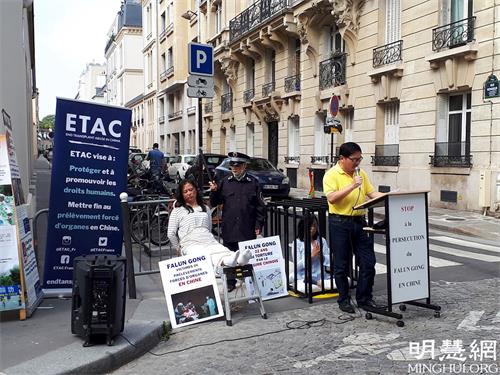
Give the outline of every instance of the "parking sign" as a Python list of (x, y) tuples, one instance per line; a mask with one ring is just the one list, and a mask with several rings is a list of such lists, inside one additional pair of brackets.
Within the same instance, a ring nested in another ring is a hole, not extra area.
[(209, 76), (213, 76), (214, 70), (214, 64), (213, 47), (210, 45), (195, 43), (189, 43), (188, 48), (188, 54), (189, 74), (193, 74)]

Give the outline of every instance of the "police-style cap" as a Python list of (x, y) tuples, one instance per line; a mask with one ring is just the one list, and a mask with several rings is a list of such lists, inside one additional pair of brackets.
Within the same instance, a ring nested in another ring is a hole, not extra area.
[(250, 159), (251, 158), (247, 155), (240, 152), (235, 152), (237, 151), (228, 153), (230, 163), (248, 163)]

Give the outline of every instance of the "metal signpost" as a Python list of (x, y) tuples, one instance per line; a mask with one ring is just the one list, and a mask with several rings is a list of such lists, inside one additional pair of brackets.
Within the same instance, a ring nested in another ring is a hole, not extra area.
[(214, 98), (214, 82), (213, 78), (214, 70), (214, 59), (213, 46), (205, 44), (193, 43), (189, 43), (188, 48), (188, 72), (189, 70), (187, 96), (193, 98), (198, 98), (198, 108), (197, 112), (198, 120), (198, 125), (197, 129), (198, 137), (198, 144), (196, 148), (202, 147), (202, 98)]

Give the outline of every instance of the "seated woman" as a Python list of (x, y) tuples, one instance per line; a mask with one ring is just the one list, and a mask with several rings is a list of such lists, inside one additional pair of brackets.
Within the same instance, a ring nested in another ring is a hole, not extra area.
[(171, 242), (172, 246), (177, 247), (182, 255), (206, 255), (210, 257), (216, 273), (218, 273), (221, 266), (233, 267), (237, 265), (246, 265), (253, 256), (250, 250), (240, 253), (239, 251), (233, 252), (218, 242), (211, 233), (212, 222), (210, 209), (204, 205), (196, 184), (193, 180), (185, 179), (179, 185), (177, 192), (177, 207), (172, 210), (169, 220), (167, 234)]
[[(318, 219), (313, 215), (309, 228), (311, 236), (311, 281), (313, 285), (321, 288), (322, 283), (321, 279), (322, 275), (322, 267), (330, 267), (330, 251), (326, 239), (319, 236), (318, 225)], [(297, 239), (294, 241), (297, 248), (297, 255), (295, 259), (297, 263), (297, 280), (305, 283), (305, 248), (304, 235), (305, 237), (304, 219), (301, 219), (298, 224)], [(324, 270), (323, 271), (324, 282), (325, 288), (329, 289), (330, 285)], [(321, 249), (322, 247), (323, 259), (323, 263), (321, 263)], [(292, 241), (291, 246), (293, 251), (294, 244)]]

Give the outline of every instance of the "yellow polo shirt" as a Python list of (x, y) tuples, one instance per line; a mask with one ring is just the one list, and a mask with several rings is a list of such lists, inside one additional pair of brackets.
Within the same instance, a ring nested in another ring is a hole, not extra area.
[[(342, 199), (334, 204), (328, 203), (330, 213), (341, 215), (356, 216), (360, 216), (364, 215), (366, 210), (353, 210), (353, 207), (366, 201), (366, 195), (374, 191), (374, 188), (370, 182), (367, 174), (362, 170), (360, 171), (363, 182), (360, 190), (359, 188), (355, 189)], [(326, 194), (340, 190), (348, 186), (353, 184), (354, 178), (345, 172), (343, 170), (338, 163), (334, 167), (330, 168), (325, 174), (323, 180), (323, 189), (325, 196)]]

